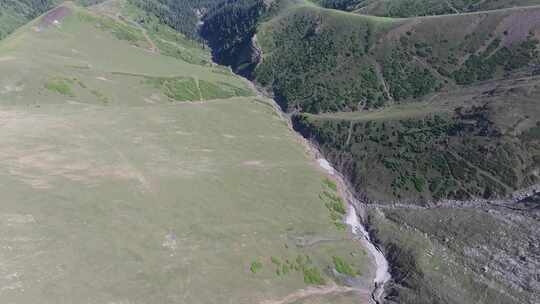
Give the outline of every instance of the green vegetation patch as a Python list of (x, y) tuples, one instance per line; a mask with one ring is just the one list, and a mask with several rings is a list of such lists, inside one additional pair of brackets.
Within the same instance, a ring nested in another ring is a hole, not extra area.
[(323, 184), (330, 189), (335, 192), (337, 192), (337, 186), (335, 182), (327, 177), (323, 179)]
[(312, 7), (303, 7), (293, 10), (285, 16), (267, 23), (258, 34), (258, 41), (263, 49), (264, 59), (255, 71), (256, 78), (260, 83), (273, 89), (278, 101), (285, 110), (300, 109), (305, 112), (316, 113), (343, 110), (356, 110), (366, 108), (378, 107), (384, 104), (387, 98), (381, 81), (377, 75), (376, 67), (373, 61), (369, 60), (369, 50), (377, 40), (384, 29), (392, 26), (392, 23), (377, 19), (337, 13)]
[(434, 91), (438, 89), (438, 82), (431, 72), (427, 68), (423, 68), (415, 62), (411, 56), (404, 51), (399, 49), (394, 49), (391, 54), (385, 58), (382, 65), (383, 67), (383, 75), (390, 89), (390, 93), (395, 100), (401, 100), (409, 98), (418, 98)]
[(322, 276), (318, 268), (314, 267), (306, 267), (303, 269), (304, 281), (306, 284), (319, 285), (323, 285), (327, 282), (326, 281)]
[(109, 97), (108, 97), (103, 93), (100, 91), (96, 89), (94, 89), (90, 91), (92, 95), (93, 95), (101, 102), (106, 104), (107, 103), (110, 101)]
[(344, 203), (342, 199), (337, 195), (333, 193), (331, 193), (327, 191), (323, 191), (322, 194), (322, 199), (326, 202), (325, 205), (331, 212), (334, 212), (340, 215), (345, 215), (346, 213), (346, 208)]
[(250, 270), (252, 273), (256, 273), (262, 269), (263, 267), (262, 263), (259, 261), (253, 261), (250, 266)]
[(346, 205), (342, 198), (338, 195), (337, 190), (337, 185), (331, 180), (327, 178), (322, 181), (324, 190), (319, 194), (319, 197), (325, 206), (328, 210), (330, 214), (330, 219), (339, 230), (345, 230), (346, 226), (343, 222), (343, 218), (347, 212)]
[(149, 77), (146, 77), (146, 83), (151, 85), (161, 90), (165, 95), (173, 100), (180, 101), (194, 101), (201, 100), (201, 94), (199, 88), (195, 79), (188, 77), (157, 77), (153, 78)]
[(235, 96), (235, 93), (230, 91), (225, 88), (227, 87), (220, 86), (208, 81), (200, 80), (198, 80), (199, 90), (201, 91), (203, 99), (208, 100), (212, 99), (225, 98), (229, 98)]
[(58, 78), (53, 78), (48, 80), (45, 84), (45, 88), (48, 90), (65, 96), (74, 97), (75, 95), (73, 91), (71, 86), (73, 82), (71, 79), (67, 78), (57, 77)]
[[(188, 0), (184, 1), (168, 0), (128, 0), (130, 4), (132, 4), (142, 10), (154, 15), (163, 23), (180, 32), (189, 39), (197, 40), (199, 38), (198, 34), (200, 17), (196, 13), (203, 9), (207, 11), (211, 11), (215, 8), (220, 7), (226, 0)], [(227, 3), (229, 5), (233, 4)]]
[(189, 77), (151, 77), (145, 76), (145, 83), (161, 90), (165, 95), (173, 100), (180, 101), (200, 101), (205, 100), (229, 98), (237, 96), (251, 96), (252, 94), (250, 90), (237, 87), (233, 85), (223, 82), (216, 83)]
[[(417, 22), (412, 19), (405, 20), (368, 17), (314, 7), (307, 5), (287, 9), (261, 25), (257, 35), (257, 41), (263, 52), (263, 59), (254, 72), (256, 80), (273, 91), (277, 100), (284, 110), (313, 113), (362, 110), (380, 108), (392, 102), (409, 102), (445, 88), (450, 89), (457, 85), (468, 85), (479, 81), (501, 77), (507, 73), (538, 63), (537, 42), (533, 35), (512, 40), (510, 33), (520, 31), (513, 25), (504, 25), (508, 27), (505, 35), (496, 27), (506, 18), (513, 18), (512, 11), (487, 14), (484, 21), (477, 23), (477, 16), (471, 15), (430, 18)], [(331, 1), (330, 6), (349, 6), (349, 1)], [(411, 6), (411, 10), (415, 12), (422, 9)], [(421, 1), (405, 1), (417, 4)], [(395, 6), (399, 3), (391, 1)]]
[(109, 17), (96, 15), (81, 11), (77, 11), (77, 15), (80, 20), (91, 23), (97, 28), (112, 33), (117, 39), (127, 41), (141, 47), (147, 48), (148, 44), (141, 30), (110, 18)]
[(484, 52), (480, 54), (472, 54), (466, 61), (463, 67), (453, 73), (452, 76), (458, 84), (470, 84), (476, 81), (480, 81), (490, 79), (497, 75), (497, 72), (509, 72), (538, 62), (538, 52), (537, 47), (539, 42), (531, 34), (526, 41), (510, 46), (500, 46), (501, 40), (498, 38), (494, 39)]
[[(129, 0), (121, 13), (128, 17), (122, 19), (134, 26), (142, 28), (147, 32), (149, 37), (162, 55), (173, 57), (189, 63), (201, 65), (208, 65), (211, 61), (210, 54), (198, 40), (192, 39), (181, 32), (179, 32), (168, 24), (163, 22), (163, 16), (173, 13), (171, 11), (163, 10), (156, 12), (152, 9), (148, 7), (141, 7), (144, 1), (135, 1)], [(146, 4), (151, 4), (152, 0), (146, 0)], [(192, 13), (183, 11), (180, 13)], [(189, 5), (190, 3), (184, 3)]]
[(233, 85), (229, 83), (223, 82), (219, 82), (218, 85), (224, 90), (229, 92), (229, 94), (233, 94), (233, 96), (241, 97), (252, 96), (254, 95), (253, 91), (247, 87), (241, 87)]
[(360, 272), (356, 270), (354, 270), (352, 265), (347, 262), (346, 260), (341, 257), (337, 256), (333, 256), (332, 258), (334, 265), (336, 271), (342, 274), (350, 276), (356, 276), (360, 274)]
[(270, 257), (270, 261), (275, 269), (275, 274), (278, 276), (286, 276), (293, 272), (301, 274), (303, 279), (304, 283), (312, 285), (322, 285), (326, 284), (326, 280), (323, 275), (319, 269), (314, 263), (309, 255), (298, 254), (295, 258), (289, 258), (285, 257), (280, 259), (280, 258), (274, 256)]
[(49, 9), (51, 4), (47, 2), (44, 6), (42, 1), (35, 0), (28, 4), (22, 1), (2, 1), (0, 4), (0, 40), (4, 38), (20, 26), (24, 25), (28, 21)]

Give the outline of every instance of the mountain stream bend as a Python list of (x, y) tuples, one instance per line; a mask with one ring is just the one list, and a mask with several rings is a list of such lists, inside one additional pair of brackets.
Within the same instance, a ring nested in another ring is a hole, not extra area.
[(363, 246), (367, 249), (373, 258), (376, 266), (375, 276), (373, 281), (374, 287), (371, 293), (371, 298), (374, 303), (381, 303), (385, 285), (391, 278), (389, 263), (378, 246), (373, 243), (365, 227), (361, 221), (365, 220), (364, 211), (364, 204), (356, 198), (350, 185), (345, 179), (341, 173), (334, 168), (323, 156), (316, 144), (305, 138), (293, 128), (290, 115), (284, 112), (275, 100), (268, 94), (258, 87), (252, 82), (244, 78), (248, 84), (257, 94), (257, 98), (264, 99), (265, 102), (273, 107), (275, 111), (287, 124), (289, 128), (296, 136), (301, 144), (306, 148), (312, 159), (317, 161), (319, 167), (337, 184), (339, 193), (348, 205), (348, 210), (344, 222), (351, 227), (352, 232)]

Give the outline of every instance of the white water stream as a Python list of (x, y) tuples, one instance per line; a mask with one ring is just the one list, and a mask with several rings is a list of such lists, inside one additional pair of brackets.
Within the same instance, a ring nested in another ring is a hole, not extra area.
[(348, 202), (348, 212), (345, 221), (351, 228), (353, 234), (359, 237), (362, 244), (370, 253), (375, 260), (376, 272), (374, 280), (374, 289), (372, 293), (372, 300), (376, 303), (381, 303), (381, 297), (384, 291), (384, 286), (391, 278), (388, 262), (381, 251), (372, 242), (367, 231), (360, 221), (357, 208), (361, 208), (362, 204), (356, 199), (348, 184), (340, 173), (334, 169), (330, 163), (325, 158), (320, 157), (321, 153), (315, 145), (294, 130), (290, 117), (284, 113), (275, 100), (271, 97), (267, 98), (265, 93), (254, 85), (252, 82), (246, 79), (247, 83), (256, 92), (258, 97), (267, 99), (275, 110), (284, 120), (292, 132), (296, 133), (300, 140), (316, 159), (320, 167), (337, 182), (341, 196)]
[(375, 288), (372, 294), (373, 300), (377, 303), (379, 303), (383, 292), (385, 283), (391, 279), (388, 262), (381, 251), (373, 244), (367, 231), (360, 221), (356, 208), (359, 208), (361, 205), (355, 198), (342, 176), (335, 170), (327, 160), (323, 158), (319, 158), (317, 161), (320, 167), (336, 179), (341, 189), (342, 194), (348, 203), (348, 212), (345, 219), (345, 223), (351, 227), (352, 233), (359, 237), (363, 245), (370, 253), (375, 260), (376, 270), (374, 281)]

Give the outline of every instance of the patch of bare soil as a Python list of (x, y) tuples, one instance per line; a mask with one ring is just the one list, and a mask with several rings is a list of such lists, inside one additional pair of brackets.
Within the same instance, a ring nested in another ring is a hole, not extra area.
[(359, 299), (362, 298), (366, 300), (358, 303), (367, 303), (369, 300), (369, 292), (355, 288), (335, 285), (335, 284), (318, 287), (310, 287), (303, 289), (297, 291), (288, 295), (282, 299), (278, 300), (266, 300), (259, 303), (262, 304), (283, 304), (294, 303), (301, 300), (311, 297), (319, 296), (323, 296), (335, 294), (356, 293), (360, 294)]
[(42, 17), (39, 24), (39, 28), (43, 29), (46, 28), (50, 27), (52, 25), (56, 25), (60, 23), (65, 17), (71, 15), (73, 11), (69, 8), (64, 6), (60, 6), (52, 10)]
[[(19, 130), (28, 129), (32, 125), (39, 124), (44, 129), (56, 132), (67, 132), (74, 128), (69, 122), (62, 119), (49, 118), (45, 116), (28, 116), (23, 113), (15, 111), (0, 111), (0, 126), (3, 131), (1, 139), (7, 144), (0, 146), (0, 166), (10, 175), (35, 189), (52, 189), (59, 178), (65, 179), (85, 184), (94, 184), (102, 182), (106, 179), (110, 179), (123, 181), (130, 180), (136, 181), (141, 191), (151, 191), (151, 183), (142, 172), (126, 157), (119, 151), (114, 150), (116, 160), (110, 161), (94, 160), (91, 150), (92, 145), (83, 138), (72, 141), (70, 145), (62, 146), (46, 144), (22, 145), (18, 138)], [(28, 138), (39, 139), (41, 134), (27, 134)]]
[(264, 164), (262, 161), (258, 160), (248, 160), (241, 163), (243, 164), (241, 165), (254, 168), (258, 168), (262, 169), (268, 167), (268, 165)]
[(2, 62), (11, 61), (16, 59), (16, 57), (10, 56), (3, 56), (5, 57), (0, 57), (0, 62)]
[(52, 151), (54, 147), (40, 146), (28, 150), (12, 148), (8, 148), (0, 150), (0, 164), (13, 176), (17, 177), (22, 182), (36, 189), (49, 189), (53, 187), (55, 179), (59, 177), (78, 182), (89, 184), (93, 184), (105, 178), (109, 178), (121, 180), (136, 180), (144, 191), (150, 190), (150, 184), (142, 173), (133, 166), (125, 162), (121, 162), (118, 164), (106, 164), (98, 162), (78, 160), (80, 161), (75, 161), (60, 153)]
[(14, 92), (19, 92), (23, 91), (24, 87), (24, 85), (20, 84), (18, 84), (13, 85), (7, 85), (2, 88), (0, 86), (0, 95), (2, 95)]

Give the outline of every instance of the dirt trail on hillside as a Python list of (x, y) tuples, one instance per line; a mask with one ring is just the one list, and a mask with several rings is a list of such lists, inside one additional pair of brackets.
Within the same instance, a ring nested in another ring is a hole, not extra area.
[(149, 51), (153, 53), (158, 54), (160, 53), (160, 50), (155, 43), (151, 38), (148, 33), (148, 32), (143, 26), (136, 22), (131, 20), (129, 20), (124, 17), (120, 15), (118, 15), (118, 19), (122, 22), (127, 25), (131, 25), (135, 27), (141, 31), (145, 39), (148, 43), (150, 46)]
[(154, 42), (150, 37), (147, 32), (147, 30), (141, 27), (139, 27), (141, 30), (143, 35), (147, 41), (149, 43), (150, 47), (149, 51), (153, 53), (159, 54), (160, 52), (159, 48), (157, 46)]
[(288, 295), (282, 299), (278, 300), (266, 300), (259, 303), (262, 304), (287, 304), (296, 302), (310, 297), (331, 295), (334, 294), (339, 294), (350, 293), (355, 292), (365, 296), (367, 300), (369, 298), (369, 294), (367, 294), (362, 290), (350, 287), (344, 287), (333, 284), (329, 285), (320, 287), (309, 287), (305, 289), (301, 289), (295, 292)]
[(125, 17), (119, 13), (114, 14), (107, 11), (98, 5), (95, 5), (93, 11), (94, 13), (108, 17), (127, 26), (136, 28), (141, 31), (142, 34), (149, 46), (148, 51), (155, 54), (159, 54), (160, 50), (155, 43), (151, 38), (146, 29), (140, 24), (136, 22)]
[[(475, 15), (480, 15), (492, 13), (496, 13), (510, 11), (514, 11), (534, 9), (540, 9), (540, 5), (532, 5), (528, 6), (519, 6), (515, 7), (486, 10), (471, 12), (462, 12), (449, 14), (431, 15), (422, 16), (402, 17), (389, 17), (397, 20), (416, 20), (432, 18), (440, 18), (456, 16)], [(348, 12), (351, 14), (359, 16), (373, 17), (373, 15), (362, 13), (358, 11)], [(340, 11), (346, 13), (345, 11)]]

